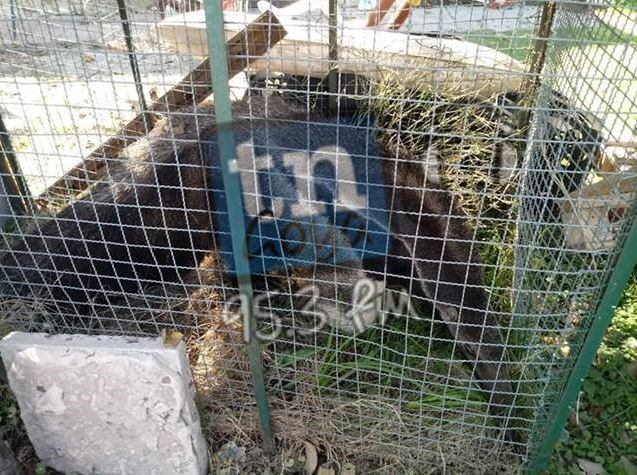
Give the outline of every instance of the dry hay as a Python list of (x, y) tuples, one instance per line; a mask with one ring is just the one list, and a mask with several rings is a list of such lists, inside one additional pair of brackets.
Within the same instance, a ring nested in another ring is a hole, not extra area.
[[(299, 361), (294, 368), (280, 364), (279, 357), (287, 352), (292, 356), (295, 347), (284, 348), (285, 341), (266, 347), (263, 354), (268, 396), (277, 446), (277, 453), (271, 457), (262, 452), (258, 414), (252, 388), (248, 355), (240, 322), (226, 323), (223, 318), (223, 297), (218, 275), (218, 256), (207, 255), (200, 267), (186, 279), (194, 285), (186, 294), (176, 285), (169, 300), (157, 296), (152, 310), (138, 313), (134, 321), (115, 320), (107, 318), (84, 319), (85, 324), (100, 319), (100, 326), (91, 330), (100, 333), (157, 335), (159, 329), (174, 329), (183, 333), (195, 383), (204, 433), (212, 454), (230, 440), (246, 451), (244, 472), (263, 473), (267, 468), (277, 474), (290, 460), (299, 458), (307, 442), (316, 447), (322, 459), (338, 468), (349, 462), (355, 465), (359, 473), (402, 473), (421, 467), (445, 468), (448, 473), (469, 473), (479, 468), (485, 473), (496, 473), (515, 463), (515, 456), (507, 454), (509, 448), (490, 434), (495, 428), (486, 426), (487, 412), (480, 406), (468, 405), (460, 412), (424, 406), (413, 412), (363, 389), (356, 395), (339, 395), (318, 383), (311, 375), (320, 373), (317, 364), (330, 350), (323, 339), (316, 342), (317, 357)], [(64, 331), (52, 312), (45, 318), (49, 331)], [(469, 378), (466, 369), (459, 363), (451, 369), (454, 375)], [(19, 312), (28, 316), (29, 310), (24, 308)], [(286, 383), (294, 389), (282, 390)], [(354, 359), (368, 355), (349, 355)]]
[[(245, 349), (239, 325), (227, 326), (221, 319), (222, 292), (220, 265), (213, 255), (197, 265), (212, 247), (210, 215), (199, 140), (214, 130), (214, 117), (209, 110), (190, 110), (160, 122), (153, 131), (108, 165), (108, 174), (53, 219), (43, 219), (36, 235), (29, 237), (3, 257), (5, 272), (18, 268), (32, 273), (27, 289), (11, 289), (15, 294), (42, 292), (36, 303), (48, 300), (53, 307), (41, 325), (53, 325), (54, 330), (128, 334), (156, 334), (163, 328), (174, 328), (184, 333), (203, 412), (206, 432), (214, 450), (222, 441), (233, 440), (247, 448), (255, 464), (261, 459), (257, 421)], [(421, 413), (411, 413), (363, 392), (350, 399), (322, 397), (320, 385), (308, 383), (296, 384), (293, 393), (280, 391), (280, 379), (290, 380), (294, 375), (280, 376), (275, 354), (264, 354), (268, 372), (270, 401), (279, 447), (291, 453), (308, 440), (331, 462), (352, 461), (363, 474), (374, 468), (391, 472), (423, 464), (434, 467), (443, 465), (453, 471), (471, 471), (479, 462), (489, 473), (505, 463), (492, 454), (506, 452), (495, 438), (485, 438), (485, 424), (465, 425), (467, 418), (487, 419), (485, 413), (467, 408), (458, 416), (439, 413), (440, 426), (422, 427)], [(449, 170), (461, 170), (469, 152), (478, 153), (476, 144), (464, 139), (457, 143), (441, 141), (446, 177)], [(410, 131), (427, 119), (421, 105), (404, 116), (413, 121)], [(386, 147), (406, 148), (405, 136), (387, 135)], [(137, 245), (140, 250), (133, 261), (124, 251), (121, 241)], [(461, 119), (446, 118), (443, 122), (457, 127), (478, 114), (474, 111)], [(55, 306), (57, 299), (81, 303), (83, 309)], [(169, 262), (173, 258), (180, 264), (169, 269), (158, 269), (152, 261)], [(139, 227), (140, 215), (145, 228), (165, 231), (139, 237)], [(480, 122), (483, 137), (495, 135), (484, 116)], [(118, 268), (106, 267), (113, 255), (126, 264)], [(162, 203), (172, 203), (171, 209), (160, 214), (165, 223), (157, 221)], [(418, 140), (408, 138), (410, 147), (414, 156), (418, 154)], [(305, 373), (317, 372), (311, 361), (303, 363)], [(265, 117), (265, 111), (252, 109), (249, 115)], [(94, 226), (97, 204), (102, 225)], [(484, 161), (493, 156), (493, 145), (484, 154)], [(87, 258), (86, 253), (104, 258), (98, 262)], [(14, 309), (16, 317), (23, 320), (24, 310)], [(139, 279), (140, 274), (145, 281), (162, 283), (150, 287)], [(468, 202), (465, 211), (478, 210)], [(181, 249), (174, 243), (192, 243)], [(107, 248), (99, 247), (104, 241), (111, 243)], [(58, 268), (76, 271), (59, 273)], [(76, 289), (70, 297), (67, 293), (69, 288)], [(278, 109), (270, 107), (268, 117)], [(387, 129), (397, 126), (390, 120)], [(446, 151), (455, 150), (455, 159)], [(428, 417), (436, 418), (436, 408)], [(196, 111), (198, 121), (190, 119)], [(280, 109), (287, 115), (290, 107)], [(86, 223), (78, 227), (78, 219)]]
[(378, 117), (379, 141), (389, 157), (401, 155), (416, 160), (431, 160), (432, 152), (439, 165), (437, 172), (441, 185), (455, 194), (460, 208), (466, 215), (473, 218), (471, 224), (475, 227), (494, 227), (498, 224), (489, 218), (505, 218), (517, 201), (516, 194), (520, 173), (519, 167), (526, 142), (526, 129), (517, 127), (517, 119), (505, 106), (518, 96), (496, 95), (489, 101), (477, 101), (475, 97), (460, 94), (441, 96), (435, 91), (435, 85), (425, 84), (411, 73), (406, 74), (411, 78), (408, 82), (398, 77), (393, 73), (387, 73), (367, 85), (370, 110)]
[[(448, 473), (465, 473), (479, 471), (493, 473), (507, 469), (515, 462), (517, 456), (508, 454), (501, 442), (485, 437), (489, 430), (479, 423), (484, 420), (485, 413), (469, 408), (461, 415), (433, 410), (426, 416), (439, 418), (440, 424), (422, 424), (421, 414), (400, 410), (397, 405), (362, 392), (356, 397), (326, 397), (312, 378), (289, 380), (295, 376), (276, 364), (276, 352), (271, 347), (263, 352), (269, 404), (278, 453), (270, 457), (262, 451), (259, 418), (251, 384), (249, 362), (241, 325), (224, 323), (216, 289), (208, 286), (197, 291), (197, 305), (188, 307), (196, 313), (207, 313), (206, 330), (203, 334), (189, 336), (188, 346), (198, 350), (190, 354), (204, 434), (213, 454), (229, 440), (247, 452), (241, 473), (281, 472), (293, 460), (298, 460), (308, 442), (317, 449), (321, 459), (336, 468), (352, 462), (359, 473), (403, 473), (420, 467), (436, 467), (429, 472), (436, 472), (444, 466)], [(295, 370), (298, 375), (316, 372), (315, 361), (299, 363)], [(281, 391), (281, 385), (286, 382), (293, 384), (294, 391)]]
[[(252, 387), (248, 352), (243, 337), (243, 329), (240, 321), (229, 322), (224, 319), (224, 301), (221, 297), (219, 283), (210, 282), (193, 292), (182, 303), (189, 320), (200, 322), (196, 330), (185, 335), (201, 415), (204, 434), (213, 455), (230, 440), (246, 452), (240, 473), (301, 473), (290, 470), (291, 462), (298, 468), (307, 443), (316, 448), (322, 461), (338, 469), (349, 463), (354, 465), (359, 473), (400, 473), (432, 467), (422, 473), (436, 473), (441, 469), (449, 473), (466, 473), (479, 471), (483, 473), (511, 472), (519, 463), (519, 455), (511, 452), (511, 447), (494, 435), (499, 429), (487, 425), (487, 409), (483, 406), (465, 405), (461, 412), (434, 407), (410, 411), (362, 389), (357, 395), (337, 394), (322, 386), (317, 380), (320, 362), (330, 350), (328, 340), (320, 335), (313, 335), (317, 358), (300, 359), (291, 367), (280, 363), (281, 355), (294, 359), (297, 351), (296, 340), (283, 338), (264, 346), (262, 354), (266, 380), (266, 386), (276, 444), (276, 454), (263, 453), (258, 412)], [(453, 377), (469, 380), (471, 375), (461, 363), (455, 363), (448, 372)], [(218, 263), (217, 256), (210, 256), (204, 267), (214, 268)], [(214, 472), (216, 460), (213, 456), (211, 463)], [(352, 354), (353, 359), (367, 356)]]
[[(259, 421), (251, 381), (248, 356), (240, 323), (227, 324), (223, 320), (219, 286), (209, 280), (207, 284), (185, 295), (177, 290), (171, 304), (158, 298), (152, 312), (139, 313), (135, 323), (116, 322), (106, 319), (95, 331), (102, 333), (132, 333), (153, 334), (153, 328), (177, 329), (184, 334), (196, 389), (204, 434), (212, 454), (228, 441), (233, 441), (247, 452), (242, 473), (264, 473), (267, 468), (277, 474), (290, 460), (299, 458), (307, 441), (317, 448), (321, 459), (335, 467), (341, 467), (348, 462), (355, 465), (358, 473), (404, 473), (419, 467), (444, 467), (448, 473), (469, 473), (480, 467), (485, 474), (504, 470), (515, 458), (503, 454), (501, 443), (485, 439), (484, 427), (470, 425), (471, 416), (484, 419), (484, 413), (468, 411), (461, 416), (432, 412), (429, 417), (440, 417), (441, 425), (423, 426), (418, 414), (402, 411), (395, 405), (363, 393), (356, 398), (322, 398), (320, 388), (310, 383), (295, 384), (294, 394), (283, 394), (278, 390), (280, 370), (276, 365), (273, 352), (264, 352), (269, 401), (277, 449), (276, 455), (266, 455), (262, 450)], [(61, 331), (59, 317), (36, 306), (42, 317), (45, 331)], [(14, 315), (38, 315), (22, 301), (10, 302), (4, 301), (3, 311), (10, 305), (14, 310)], [(32, 450), (26, 439), (19, 450), (33, 459)], [(301, 373), (315, 371), (309, 362)], [(292, 374), (283, 374), (282, 379), (292, 378)], [(216, 257), (208, 257), (209, 264), (215, 261)]]

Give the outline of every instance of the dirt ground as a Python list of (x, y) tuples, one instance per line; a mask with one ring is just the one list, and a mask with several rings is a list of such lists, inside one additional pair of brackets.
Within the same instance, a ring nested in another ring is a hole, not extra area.
[[(24, 18), (18, 23), (13, 40), (11, 22), (0, 22), (0, 111), (10, 134), (21, 167), (33, 194), (37, 195), (64, 173), (88, 155), (136, 114), (139, 109), (139, 101), (119, 19), (110, 18), (105, 21), (88, 20), (72, 15), (50, 16), (46, 22), (32, 18)], [(137, 17), (132, 27), (145, 100), (149, 103), (154, 95), (160, 95), (187, 74), (202, 59), (175, 55), (162, 46), (153, 28), (153, 16)]]

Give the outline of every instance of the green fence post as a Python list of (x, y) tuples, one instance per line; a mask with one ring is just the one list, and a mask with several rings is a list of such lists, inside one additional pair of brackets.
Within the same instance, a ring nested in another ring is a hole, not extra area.
[(581, 389), (582, 385), (613, 316), (616, 307), (637, 263), (637, 209), (637, 202), (633, 206), (633, 221), (621, 253), (611, 274), (609, 280), (578, 358), (572, 371), (564, 391), (553, 413), (552, 421), (544, 438), (539, 451), (532, 463), (530, 469), (530, 474), (539, 474), (545, 469), (555, 444), (559, 439), (566, 422), (569, 412)]
[(244, 332), (248, 337), (250, 363), (256, 401), (259, 413), (264, 447), (267, 452), (272, 452), (274, 448), (269, 408), (265, 388), (260, 344), (256, 334), (256, 319), (254, 313), (252, 285), (245, 236), (244, 215), (239, 175), (235, 155), (235, 146), (229, 84), (226, 39), (224, 33), (223, 13), (220, 0), (205, 0), (205, 16), (211, 69), (212, 87), (217, 125), (217, 136), (227, 205), (232, 236), (233, 253), (242, 305)]

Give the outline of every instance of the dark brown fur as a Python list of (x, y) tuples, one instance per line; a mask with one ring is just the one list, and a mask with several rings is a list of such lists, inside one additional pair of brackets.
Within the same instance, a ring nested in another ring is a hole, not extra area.
[(483, 271), (478, 258), (478, 244), (472, 241), (472, 233), (467, 224), (467, 217), (458, 211), (453, 195), (449, 190), (433, 188), (426, 184), (422, 167), (414, 163), (401, 162), (395, 171), (390, 167), (384, 167), (386, 183), (393, 183), (395, 194), (393, 208), (392, 232), (406, 236), (402, 246), (396, 244), (387, 267), (392, 269), (392, 274), (403, 276), (395, 279), (398, 284), (407, 287), (409, 278), (419, 279), (421, 286), (412, 286), (414, 294), (434, 304), (438, 314), (445, 322), (467, 359), (475, 362), (476, 378), (485, 391), (490, 395), (496, 411), (503, 410), (512, 403), (513, 393), (505, 350), (496, 321), (487, 312), (487, 297), (484, 291)]
[[(185, 274), (194, 270), (203, 256), (213, 248), (207, 177), (209, 169), (205, 164), (207, 153), (200, 140), (215, 131), (214, 112), (210, 106), (199, 109), (185, 109), (159, 122), (147, 136), (128, 147), (117, 159), (109, 161), (101, 178), (52, 218), (38, 218), (33, 225), (20, 229), (18, 239), (0, 259), (5, 285), (16, 294), (36, 293), (48, 297), (58, 310), (67, 313), (66, 306), (71, 305), (71, 313), (82, 314), (92, 313), (96, 306), (107, 306), (110, 300), (129, 293), (140, 293), (146, 287), (181, 281)], [(264, 103), (256, 101), (253, 105), (239, 103), (236, 112), (239, 116), (265, 117)], [(267, 111), (270, 116), (277, 117), (277, 109), (284, 114), (291, 109), (287, 106)]]
[[(210, 108), (184, 110), (159, 123), (148, 136), (126, 149), (118, 159), (111, 161), (104, 176), (80, 197), (53, 217), (39, 220), (35, 228), (2, 256), (1, 263), (5, 280), (15, 293), (25, 295), (39, 289), (62, 310), (75, 314), (89, 314), (99, 305), (107, 307), (128, 294), (143, 294), (145, 286), (160, 286), (164, 283), (182, 283), (185, 276), (195, 270), (202, 259), (214, 247), (207, 177), (209, 172), (207, 150), (201, 141), (215, 130), (214, 114)], [(513, 392), (503, 344), (496, 323), (488, 312), (482, 272), (470, 231), (454, 203), (451, 192), (425, 182), (423, 167), (417, 162), (399, 162), (387, 159), (383, 166), (392, 212), (391, 233), (402, 238), (393, 240), (390, 256), (352, 269), (348, 278), (370, 277), (381, 281), (386, 270), (391, 284), (413, 289), (414, 294), (432, 303), (467, 357), (475, 363), (475, 376), (495, 406), (510, 406)], [(251, 103), (240, 103), (235, 107), (236, 127), (251, 127), (245, 116), (307, 120), (307, 114), (276, 98), (270, 98), (266, 108), (263, 99), (253, 98)], [(335, 292), (335, 283), (324, 287), (328, 295)], [(420, 285), (409, 285), (413, 279)]]

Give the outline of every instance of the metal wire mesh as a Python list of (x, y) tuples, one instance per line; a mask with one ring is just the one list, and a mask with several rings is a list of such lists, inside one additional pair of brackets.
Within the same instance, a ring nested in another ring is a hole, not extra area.
[[(579, 352), (634, 215), (637, 69), (635, 11), (600, 4), (562, 1), (550, 16), (551, 4), (522, 2), (500, 9), (470, 2), (411, 3), (410, 15), (398, 33), (381, 27), (365, 28), (371, 5), (339, 1), (331, 26), (337, 42), (329, 45), (330, 2), (301, 1), (272, 8), (288, 36), (261, 55), (248, 43), (238, 57), (245, 68), (232, 78), (236, 149), (267, 389), (282, 461), (309, 440), (332, 463), (354, 462), (362, 473), (422, 468), (489, 473), (521, 467), (533, 458)], [(4, 129), (0, 219), (3, 223), (0, 298), (3, 327), (33, 331), (152, 335), (168, 330), (182, 331), (187, 341), (206, 431), (212, 451), (229, 439), (247, 448), (250, 469), (264, 469), (243, 332), (227, 213), (228, 200), (221, 175), (214, 112), (202, 77), (179, 82), (196, 68), (209, 79), (205, 20), (199, 2), (85, 1), (32, 0), (0, 6), (0, 112)], [(224, 2), (228, 38), (246, 26), (265, 8), (249, 2)], [(177, 103), (163, 96), (178, 84), (177, 92), (204, 90)]]

